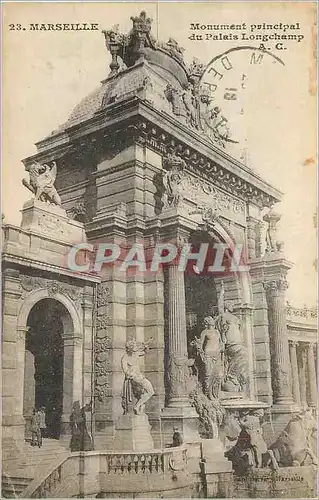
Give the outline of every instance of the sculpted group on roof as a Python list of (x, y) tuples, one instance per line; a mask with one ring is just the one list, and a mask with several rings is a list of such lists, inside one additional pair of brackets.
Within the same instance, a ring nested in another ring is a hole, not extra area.
[(230, 131), (227, 124), (227, 119), (223, 117), (221, 109), (215, 105), (211, 105), (212, 100), (204, 86), (201, 87), (200, 83), (206, 67), (196, 57), (188, 67), (185, 62), (183, 54), (184, 50), (175, 39), (169, 38), (167, 42), (161, 42), (155, 39), (151, 32), (152, 21), (143, 10), (138, 17), (130, 17), (134, 25), (128, 34), (120, 34), (118, 25), (113, 26), (110, 30), (103, 31), (107, 48), (111, 54), (112, 58), (110, 65), (111, 70), (109, 78), (115, 78), (128, 68), (147, 62), (159, 68), (170, 80), (162, 90), (158, 84), (156, 90), (162, 98), (170, 104), (169, 111), (180, 121), (189, 127), (205, 133), (210, 140), (220, 146), (225, 147), (226, 142), (233, 142), (230, 137)]

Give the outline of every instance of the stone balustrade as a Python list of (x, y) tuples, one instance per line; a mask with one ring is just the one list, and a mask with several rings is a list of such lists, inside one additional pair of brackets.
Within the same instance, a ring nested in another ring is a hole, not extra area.
[(315, 308), (308, 308), (306, 305), (302, 308), (292, 307), (288, 301), (286, 304), (286, 309), (287, 319), (291, 321), (303, 322), (307, 322), (310, 321), (311, 323), (316, 322), (317, 318), (317, 309)]
[(107, 453), (97, 451), (91, 452), (73, 453), (53, 468), (49, 474), (44, 470), (42, 475), (40, 470), (37, 476), (28, 486), (23, 495), (29, 498), (51, 498), (60, 490), (74, 496), (91, 493), (98, 494), (105, 484), (111, 484), (114, 491), (122, 486), (125, 479), (136, 485), (137, 491), (144, 486), (145, 478), (147, 483), (157, 484), (164, 490), (170, 487), (171, 476), (179, 473), (183, 473), (187, 463), (187, 449), (183, 447), (177, 447), (173, 449), (160, 450), (144, 453), (119, 452)]
[[(172, 451), (161, 451), (159, 452), (155, 452), (140, 454), (135, 453), (131, 454), (125, 453), (105, 455), (106, 464), (107, 464), (106, 470), (108, 473), (123, 474), (150, 474), (163, 473), (169, 470), (172, 456)], [(183, 454), (186, 461), (186, 450), (183, 450)]]

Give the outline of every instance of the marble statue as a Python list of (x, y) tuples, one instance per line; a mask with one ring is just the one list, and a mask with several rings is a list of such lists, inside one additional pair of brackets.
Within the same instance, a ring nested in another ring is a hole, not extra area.
[(273, 470), (277, 470), (279, 466), (272, 450), (268, 448), (264, 440), (260, 420), (263, 415), (263, 409), (243, 413), (238, 420), (241, 430), (236, 443), (232, 448), (225, 453), (225, 455), (232, 463), (235, 472), (241, 474), (247, 472), (249, 469), (260, 468), (270, 465)]
[(181, 173), (176, 170), (171, 170), (173, 171), (166, 172), (163, 178), (163, 183), (165, 188), (164, 205), (172, 207), (177, 207), (180, 203), (182, 199), (182, 188), (181, 183), (182, 177)]
[(222, 390), (228, 392), (242, 392), (248, 380), (248, 353), (243, 341), (240, 320), (233, 313), (233, 306), (229, 303), (224, 304), (224, 286), (222, 283), (222, 288), (218, 303), (218, 315), (215, 321), (215, 325), (219, 332), (222, 340), (225, 346), (224, 357), (224, 377), (222, 385)]
[(273, 210), (273, 207), (271, 207), (268, 213), (264, 215), (263, 220), (267, 223), (266, 238), (266, 253), (274, 252), (282, 250), (282, 242), (278, 241), (278, 232), (277, 225), (281, 218), (281, 215)]
[(300, 466), (309, 464), (317, 465), (316, 449), (314, 443), (317, 441), (315, 435), (317, 427), (316, 419), (312, 415), (310, 410), (304, 410), (295, 414), (270, 448), (273, 452), (280, 466)]
[(172, 112), (178, 117), (183, 119), (183, 121), (186, 121), (187, 116), (187, 112), (183, 98), (183, 92), (182, 90), (172, 86), (171, 84), (167, 84), (167, 86), (164, 92), (166, 99), (171, 103), (172, 107)]
[(183, 159), (173, 154), (171, 154), (165, 159), (164, 163), (167, 169), (163, 177), (163, 182), (164, 190), (163, 201), (164, 207), (177, 207), (181, 202), (183, 198), (183, 189), (182, 187), (183, 171), (186, 165)]
[(61, 205), (61, 200), (59, 195), (54, 185), (56, 177), (57, 169), (56, 162), (52, 162), (52, 165), (44, 164), (42, 165), (35, 161), (29, 168), (29, 172), (30, 180), (23, 179), (21, 183), (35, 195), (35, 199), (38, 200), (56, 205)]
[(127, 414), (129, 410), (129, 403), (133, 401), (133, 395), (137, 400), (133, 408), (133, 412), (136, 414), (140, 414), (144, 412), (145, 404), (154, 394), (154, 390), (151, 383), (140, 370), (140, 357), (145, 355), (152, 340), (151, 338), (147, 344), (143, 344), (139, 346), (134, 338), (129, 338), (125, 345), (126, 351), (121, 360), (121, 366), (125, 376), (122, 392), (122, 400), (123, 414)]
[(187, 115), (187, 124), (192, 127), (198, 128), (197, 106), (196, 99), (194, 95), (193, 94), (193, 86), (189, 83), (187, 86), (186, 90), (183, 92), (182, 96), (184, 104), (186, 109)]
[(221, 337), (218, 331), (215, 327), (215, 323), (212, 317), (209, 316), (204, 319), (204, 329), (201, 333), (200, 337), (195, 339), (190, 344), (195, 347), (198, 359), (199, 379), (201, 383), (203, 392), (209, 399), (218, 398), (220, 390), (222, 378), (222, 355), (224, 347)]

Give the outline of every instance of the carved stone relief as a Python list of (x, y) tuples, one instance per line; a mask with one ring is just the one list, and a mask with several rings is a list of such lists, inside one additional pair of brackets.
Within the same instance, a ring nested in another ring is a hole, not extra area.
[[(110, 368), (111, 345), (112, 347), (111, 339), (108, 334), (110, 319), (108, 313), (105, 313), (105, 307), (107, 307), (110, 299), (110, 293), (108, 285), (105, 283), (100, 283), (97, 288), (97, 307), (95, 313), (95, 323), (96, 331), (95, 336), (94, 359), (95, 385), (95, 395), (98, 400), (102, 402), (107, 397), (110, 384)], [(103, 307), (103, 315), (101, 312)]]
[(110, 297), (110, 291), (108, 286), (106, 283), (102, 283), (98, 285), (97, 290), (97, 306), (100, 307), (107, 305), (109, 301)]
[(66, 236), (70, 234), (70, 229), (68, 226), (67, 222), (49, 214), (42, 214), (39, 218), (37, 223), (42, 233), (59, 236), (60, 235)]
[(73, 302), (74, 302), (77, 308), (81, 307), (82, 295), (82, 289), (70, 284), (53, 280), (37, 277), (24, 275), (20, 277), (20, 285), (23, 290), (22, 298), (25, 298), (26, 294), (36, 289), (42, 288), (47, 290), (49, 297), (55, 298), (58, 293), (66, 296)]

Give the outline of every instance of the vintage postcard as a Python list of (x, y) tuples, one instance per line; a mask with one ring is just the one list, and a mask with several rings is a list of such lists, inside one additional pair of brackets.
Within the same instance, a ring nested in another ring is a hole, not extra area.
[(3, 97), (2, 176), (2, 498), (317, 498), (317, 266), (316, 255), (317, 11), (316, 2), (83, 2), (2, 2), (2, 93)]

